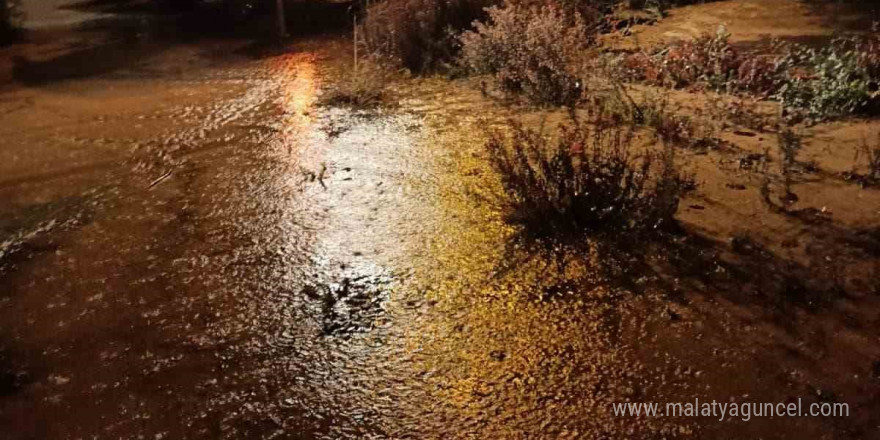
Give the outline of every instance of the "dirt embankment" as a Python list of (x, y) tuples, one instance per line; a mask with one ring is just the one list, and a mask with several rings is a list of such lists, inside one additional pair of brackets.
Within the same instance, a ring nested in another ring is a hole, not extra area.
[(625, 31), (605, 36), (605, 42), (613, 47), (628, 50), (660, 46), (671, 41), (696, 37), (703, 34), (715, 32), (722, 25), (731, 33), (731, 41), (745, 47), (766, 44), (775, 39), (810, 44), (821, 44), (836, 34), (865, 32), (871, 29), (872, 22), (880, 18), (878, 7), (867, 2), (837, 2), (790, 0), (776, 0), (771, 2), (758, 0), (731, 0), (711, 2), (672, 9), (657, 23), (645, 25), (636, 25)]

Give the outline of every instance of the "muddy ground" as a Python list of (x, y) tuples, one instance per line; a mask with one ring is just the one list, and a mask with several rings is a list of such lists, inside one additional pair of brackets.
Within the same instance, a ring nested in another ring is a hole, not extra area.
[[(684, 111), (718, 125), (719, 145), (682, 151), (678, 159), (694, 173), (699, 186), (679, 207), (681, 231), (653, 242), (547, 249), (523, 245), (497, 209), (498, 180), (485, 161), (485, 129), (513, 116), (538, 124), (548, 112), (509, 106), (480, 94), (475, 80), (397, 79), (390, 105), (366, 112), (318, 105), (321, 95), (348, 70), (350, 41), (343, 36), (302, 37), (280, 47), (236, 39), (182, 39), (142, 32), (91, 31), (40, 33), (23, 45), (0, 49), (6, 80), (0, 91), (0, 426), (3, 438), (815, 438), (871, 439), (880, 436), (880, 284), (880, 190), (847, 178), (863, 171), (855, 151), (880, 133), (876, 120), (849, 120), (800, 129), (805, 144), (790, 186), (798, 201), (783, 206), (776, 135), (771, 129), (740, 126), (709, 110), (704, 96), (675, 94)], [(625, 401), (692, 401), (697, 398), (722, 402), (842, 402), (850, 405), (850, 417), (732, 419), (615, 417), (610, 404)], [(712, 17), (719, 8), (760, 8), (746, 0), (690, 7), (692, 17)], [(673, 32), (687, 17), (675, 12), (649, 32)], [(805, 9), (793, 16), (828, 33), (834, 29)]]

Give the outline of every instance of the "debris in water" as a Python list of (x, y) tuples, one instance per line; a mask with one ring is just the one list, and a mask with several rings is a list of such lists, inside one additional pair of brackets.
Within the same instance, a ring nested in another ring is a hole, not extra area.
[(151, 183), (147, 189), (151, 189), (172, 175), (172, 170), (168, 169), (170, 170), (167, 171), (162, 175), (153, 181)]

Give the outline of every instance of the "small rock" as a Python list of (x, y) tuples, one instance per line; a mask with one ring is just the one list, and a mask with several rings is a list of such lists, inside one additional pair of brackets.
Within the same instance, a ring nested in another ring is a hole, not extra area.
[(53, 384), (54, 385), (64, 385), (70, 382), (70, 378), (58, 375), (50, 375), (48, 378), (49, 382)]

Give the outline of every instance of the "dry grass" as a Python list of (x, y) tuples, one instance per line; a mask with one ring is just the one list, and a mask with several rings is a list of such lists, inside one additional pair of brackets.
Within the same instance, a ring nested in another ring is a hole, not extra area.
[(593, 90), (588, 99), (585, 99), (580, 107), (586, 110), (589, 115), (598, 120), (613, 124), (627, 124), (635, 130), (641, 127), (649, 128), (657, 138), (667, 144), (689, 148), (702, 148), (716, 145), (721, 141), (716, 138), (715, 126), (682, 114), (680, 107), (674, 102), (667, 91), (642, 90), (632, 94), (623, 84), (612, 82), (612, 86), (597, 90)]
[(361, 108), (376, 107), (383, 103), (388, 97), (387, 85), (392, 75), (391, 70), (379, 63), (365, 58), (360, 62), (357, 70), (353, 70), (333, 85), (322, 97), (321, 103), (325, 105), (338, 106), (343, 105)]
[(864, 154), (867, 159), (868, 167), (867, 180), (873, 184), (880, 182), (880, 146), (876, 145), (872, 147), (865, 145), (863, 149)]
[[(854, 161), (853, 171), (846, 173), (846, 179), (856, 181), (864, 187), (871, 187), (880, 184), (880, 135), (878, 135), (876, 144), (870, 145), (867, 141), (863, 142), (861, 147), (857, 152)], [(865, 173), (858, 172), (861, 166), (864, 162)]]

